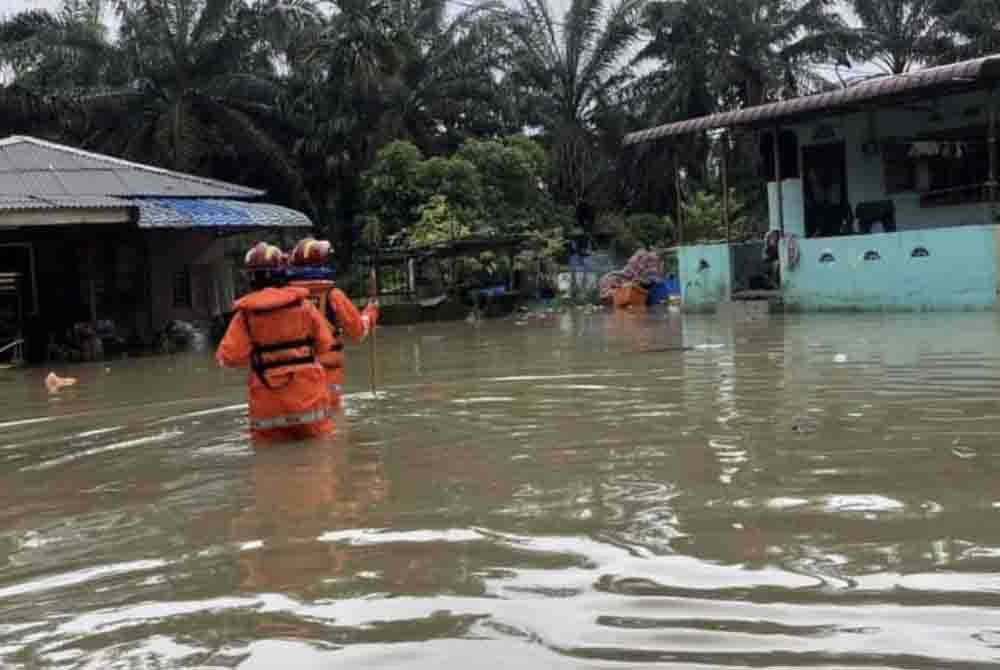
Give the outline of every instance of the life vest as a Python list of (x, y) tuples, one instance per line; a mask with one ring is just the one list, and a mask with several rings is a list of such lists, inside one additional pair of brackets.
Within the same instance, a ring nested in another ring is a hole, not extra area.
[[(250, 367), (265, 387), (272, 391), (286, 387), (294, 376), (294, 370), (288, 370), (288, 380), (280, 387), (273, 386), (266, 373), (271, 370), (307, 364), (317, 363), (315, 344), (312, 337), (274, 342), (264, 344), (256, 339), (251, 324), (254, 316), (286, 310), (301, 309), (303, 304), (301, 299), (277, 307), (258, 309), (243, 308), (244, 322), (252, 348), (250, 358)], [(301, 349), (307, 349), (309, 354), (303, 355), (299, 354)], [(274, 356), (286, 351), (289, 356)]]
[(305, 288), (310, 292), (308, 298), (326, 318), (334, 332), (335, 344), (330, 351), (341, 352), (344, 348), (342, 337), (342, 329), (338, 323), (336, 309), (333, 302), (329, 300), (329, 295), (334, 286), (334, 282), (329, 280), (315, 279), (294, 280), (289, 285)]

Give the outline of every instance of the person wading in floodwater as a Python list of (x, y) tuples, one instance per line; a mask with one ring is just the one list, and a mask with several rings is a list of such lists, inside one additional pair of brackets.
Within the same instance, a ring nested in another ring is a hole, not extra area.
[(217, 350), (216, 357), (220, 365), (228, 367), (249, 367), (248, 384), (250, 426), (255, 441), (278, 441), (308, 439), (332, 433), (334, 426), (329, 414), (330, 400), (325, 371), (318, 357), (334, 348), (334, 337), (323, 316), (308, 299), (309, 291), (305, 288), (287, 286), (286, 256), (276, 247), (259, 242), (246, 254), (245, 263), (253, 291), (235, 303), (236, 312)]
[(331, 349), (320, 354), (319, 359), (326, 371), (332, 405), (335, 409), (340, 406), (345, 378), (343, 344), (342, 338), (346, 336), (356, 343), (363, 341), (376, 326), (379, 315), (378, 302), (372, 298), (360, 313), (346, 294), (333, 284), (333, 272), (329, 264), (331, 245), (328, 241), (305, 238), (295, 246), (290, 259), (290, 285), (309, 289), (311, 299), (330, 324), (334, 332), (335, 342)]

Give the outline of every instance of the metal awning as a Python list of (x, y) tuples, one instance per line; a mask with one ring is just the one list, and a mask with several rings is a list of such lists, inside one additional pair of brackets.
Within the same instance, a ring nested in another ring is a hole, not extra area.
[(303, 229), (313, 225), (308, 216), (296, 210), (271, 204), (219, 199), (165, 199), (131, 199), (129, 203), (137, 209), (137, 223), (140, 229), (237, 229), (265, 227)]
[(925, 69), (902, 75), (884, 77), (827, 93), (812, 95), (735, 111), (715, 114), (662, 125), (626, 135), (624, 144), (635, 144), (688, 133), (728, 127), (773, 125), (779, 121), (790, 121), (810, 116), (837, 111), (847, 111), (861, 103), (882, 102), (923, 94), (960, 92), (979, 89), (1000, 81), (1000, 53), (977, 59)]

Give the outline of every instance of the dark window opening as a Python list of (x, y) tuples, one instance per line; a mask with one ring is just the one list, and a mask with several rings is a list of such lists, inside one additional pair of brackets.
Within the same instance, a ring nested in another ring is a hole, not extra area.
[(829, 237), (850, 233), (853, 227), (853, 216), (847, 186), (846, 147), (843, 141), (806, 146), (802, 150), (803, 176), (802, 185), (805, 232), (807, 237)]
[(974, 126), (947, 132), (930, 134), (909, 140), (886, 143), (883, 148), (883, 174), (887, 193), (914, 192), (921, 193), (921, 206), (950, 205), (984, 201), (987, 196), (985, 185), (988, 180), (988, 146), (985, 126)]
[(819, 262), (822, 263), (831, 263), (835, 262), (835, 258), (833, 254), (829, 252), (826, 252), (820, 255)]
[(915, 247), (911, 253), (911, 257), (915, 258), (924, 257), (929, 257), (929, 251), (924, 247)]
[(185, 266), (183, 270), (175, 272), (173, 279), (173, 306), (176, 308), (190, 308), (193, 306), (192, 293), (192, 285), (190, 267)]
[[(798, 137), (793, 131), (786, 130), (780, 133), (779, 147), (780, 151), (780, 167), (782, 179), (800, 178)], [(760, 139), (760, 171), (767, 181), (775, 181), (774, 149), (773, 133), (763, 133)]]
[(880, 253), (874, 250), (870, 250), (864, 253), (864, 261), (877, 261), (881, 259)]

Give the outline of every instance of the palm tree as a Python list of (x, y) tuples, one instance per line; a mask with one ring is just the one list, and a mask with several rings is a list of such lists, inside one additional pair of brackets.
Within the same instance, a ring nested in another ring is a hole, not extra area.
[(512, 77), (523, 93), (522, 99), (524, 119), (527, 123), (544, 128), (555, 168), (553, 189), (557, 198), (584, 211), (599, 182), (613, 166), (601, 143), (601, 132), (618, 125), (614, 112), (619, 101), (618, 94), (631, 75), (626, 61), (627, 51), (639, 37), (639, 20), (644, 0), (619, 0), (609, 8), (602, 0), (573, 0), (560, 23), (555, 19), (546, 0), (522, 0), (521, 16), (511, 23), (516, 46), (512, 66)]
[(938, 8), (941, 0), (851, 0), (851, 5), (861, 24), (854, 32), (856, 37), (852, 50), (859, 58), (873, 61), (881, 66), (887, 74), (903, 74), (916, 64), (932, 62), (948, 49), (949, 43)]
[(0, 22), (0, 63), (8, 68), (13, 79), (24, 88), (49, 94), (85, 90), (112, 82), (121, 83), (123, 73), (115, 56), (115, 50), (107, 37), (107, 29), (102, 21), (103, 8), (99, 0), (76, 1), (68, 0), (56, 14), (43, 10), (28, 10)]
[(278, 24), (310, 19), (315, 10), (302, 1), (248, 5), (239, 0), (139, 0), (120, 6), (120, 38), (112, 44), (93, 25), (93, 15), (64, 10), (58, 18), (36, 12), (16, 16), (2, 27), (17, 38), (21, 68), (15, 68), (17, 86), (40, 91), (58, 100), (65, 113), (71, 110), (80, 121), (62, 129), (64, 139), (88, 148), (177, 169), (277, 187), (279, 197), (315, 215), (312, 201), (288, 152), (272, 139), (262, 119), (272, 116), (279, 89), (274, 62)]
[(480, 123), (489, 116), (481, 111), (501, 107), (494, 75), (500, 63), (499, 30), (494, 5), (485, 5), (447, 17), (445, 0), (338, 0), (335, 14), (314, 33), (294, 63), (280, 111), (294, 140), (294, 153), (324, 220), (335, 224), (341, 264), (347, 264), (360, 227), (360, 176), (372, 163), (378, 150), (395, 139), (409, 139), (429, 154), (455, 147), (468, 133), (468, 123)]
[(1000, 4), (992, 0), (942, 0), (935, 9), (941, 19), (944, 30), (951, 36), (955, 36), (959, 39), (953, 40), (939, 56), (941, 60), (963, 60), (1000, 52)]

